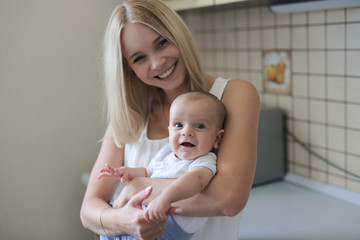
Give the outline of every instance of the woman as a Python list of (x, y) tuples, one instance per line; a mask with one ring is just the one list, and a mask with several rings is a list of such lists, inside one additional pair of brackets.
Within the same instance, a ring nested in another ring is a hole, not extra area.
[[(218, 150), (217, 174), (203, 192), (191, 198), (176, 203), (176, 213), (187, 216), (202, 216), (211, 217), (203, 228), (192, 237), (192, 239), (237, 239), (239, 220), (238, 213), (245, 207), (251, 188), (256, 162), (257, 129), (259, 109), (259, 98), (256, 90), (250, 83), (240, 80), (223, 80), (203, 73), (196, 47), (186, 26), (177, 14), (159, 0), (130, 0), (115, 9), (110, 19), (105, 36), (104, 68), (109, 124), (98, 158), (93, 168), (81, 210), (81, 218), (83, 226), (101, 235), (129, 234), (141, 239), (153, 239), (162, 235), (166, 222), (146, 222), (141, 204), (149, 201), (160, 192), (163, 187), (169, 185), (173, 179), (159, 179), (137, 178), (128, 184), (129, 202), (122, 208), (110, 208), (108, 203), (112, 198), (119, 182), (111, 179), (97, 181), (98, 172), (108, 163), (113, 166), (146, 167), (152, 156), (164, 145), (168, 142), (168, 121), (171, 102), (180, 94), (192, 90), (202, 90), (209, 91), (220, 98), (228, 111), (224, 127), (225, 133)], [(152, 186), (153, 191), (140, 191), (148, 186)], [(133, 192), (140, 192), (132, 196)]]

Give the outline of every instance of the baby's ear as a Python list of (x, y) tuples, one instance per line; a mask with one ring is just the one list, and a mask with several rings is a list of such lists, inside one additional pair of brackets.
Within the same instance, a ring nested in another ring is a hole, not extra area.
[(214, 145), (214, 149), (218, 149), (219, 145), (220, 142), (224, 134), (224, 129), (220, 129), (217, 134), (216, 137)]

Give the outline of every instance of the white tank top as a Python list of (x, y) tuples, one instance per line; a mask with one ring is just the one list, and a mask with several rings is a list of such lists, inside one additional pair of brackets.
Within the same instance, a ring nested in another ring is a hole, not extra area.
[[(132, 144), (125, 144), (124, 165), (130, 167), (147, 167), (151, 159), (156, 153), (162, 147), (168, 143), (169, 138), (157, 139), (154, 140), (147, 137), (147, 123), (139, 139), (136, 143)], [(217, 240), (219, 239), (234, 240), (238, 239), (239, 234), (240, 214), (234, 217), (210, 217), (204, 227), (194, 234), (191, 239), (194, 240)], [(217, 78), (214, 83), (209, 92), (221, 99), (228, 80), (229, 79)]]

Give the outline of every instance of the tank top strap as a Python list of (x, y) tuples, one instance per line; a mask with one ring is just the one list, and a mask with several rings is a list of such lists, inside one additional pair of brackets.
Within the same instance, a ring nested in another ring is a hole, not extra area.
[(227, 84), (230, 79), (226, 79), (222, 78), (218, 77), (220, 78), (216, 78), (209, 92), (214, 95), (220, 100), (221, 100), (224, 90)]

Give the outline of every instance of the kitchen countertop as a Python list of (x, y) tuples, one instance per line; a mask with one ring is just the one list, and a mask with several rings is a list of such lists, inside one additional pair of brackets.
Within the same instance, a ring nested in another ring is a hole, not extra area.
[(240, 225), (240, 239), (249, 240), (262, 240), (282, 239), (290, 240), (294, 239), (329, 240), (347, 240), (360, 240), (360, 206), (304, 187), (287, 181), (282, 181), (260, 186), (254, 187), (250, 195), (248, 203), (244, 210)]

